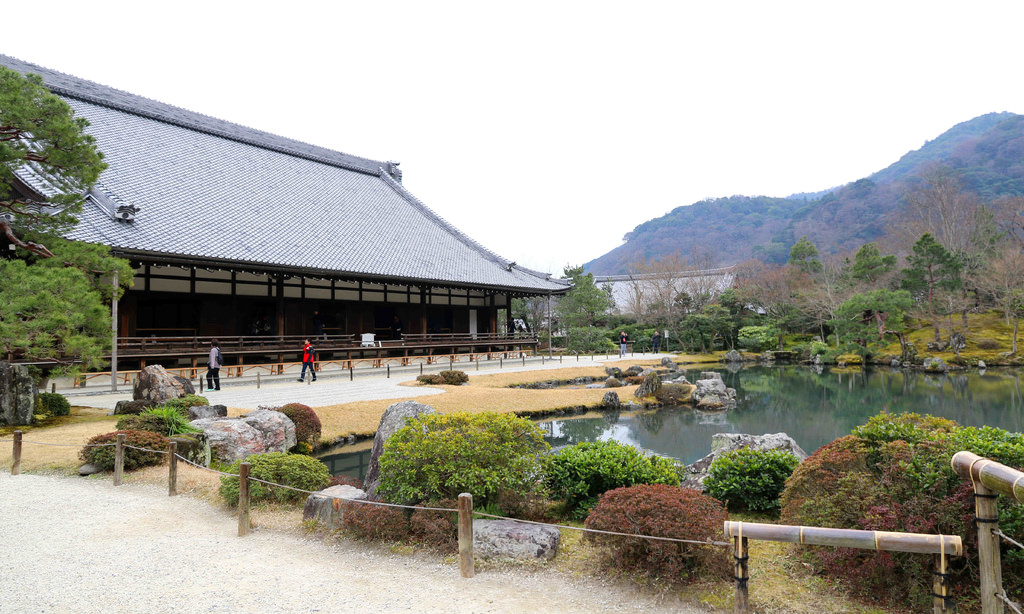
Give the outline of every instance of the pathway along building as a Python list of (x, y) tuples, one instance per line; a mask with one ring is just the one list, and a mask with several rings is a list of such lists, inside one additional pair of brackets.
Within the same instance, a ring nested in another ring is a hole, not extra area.
[[(300, 347), (294, 338), (312, 334), (321, 322), (328, 339), (321, 347), (357, 347), (367, 333), (377, 341), (391, 339), (396, 316), (409, 343), (424, 352), (465, 341), (507, 348), (511, 298), (565, 293), (567, 283), (500, 258), (439, 217), (403, 186), (398, 163), (365, 159), (230, 123), (0, 55), (0, 64), (23, 73), (35, 73), (80, 116), (86, 119), (108, 166), (89, 195), (71, 239), (109, 246), (113, 254), (129, 259), (135, 268), (134, 285), (119, 302), (119, 353), (126, 366), (160, 356), (162, 362), (194, 360), (207, 351), (170, 340), (217, 337), (238, 357), (273, 358), (277, 350)], [(45, 193), (41, 177), (26, 169), (20, 176), (26, 188)]]

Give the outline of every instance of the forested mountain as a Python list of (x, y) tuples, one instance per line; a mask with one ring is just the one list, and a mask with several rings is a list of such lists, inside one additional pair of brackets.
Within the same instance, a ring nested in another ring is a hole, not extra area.
[(785, 262), (793, 244), (805, 234), (823, 255), (851, 251), (882, 236), (887, 226), (903, 209), (905, 193), (915, 185), (921, 172), (938, 164), (956, 171), (965, 189), (988, 201), (1004, 196), (1024, 196), (1024, 116), (1011, 113), (990, 113), (957, 125), (886, 168), (870, 176), (824, 193), (799, 194), (784, 198), (735, 196), (706, 200), (677, 208), (661, 217), (640, 224), (624, 237), (624, 244), (585, 265), (586, 271), (606, 275), (627, 273), (631, 264), (664, 257), (678, 252), (684, 257), (695, 251), (711, 252), (716, 266), (725, 266), (753, 258), (775, 263)]

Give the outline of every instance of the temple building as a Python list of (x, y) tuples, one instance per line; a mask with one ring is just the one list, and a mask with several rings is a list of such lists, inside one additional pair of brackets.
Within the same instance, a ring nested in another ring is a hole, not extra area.
[[(256, 359), (276, 345), (297, 347), (295, 338), (323, 331), (331, 346), (346, 347), (367, 340), (397, 340), (394, 323), (401, 322), (402, 336), (424, 347), (479, 342), (500, 346), (511, 330), (510, 302), (514, 297), (559, 295), (568, 290), (567, 282), (520, 266), (494, 254), (433, 212), (403, 186), (399, 164), (357, 157), (210, 117), (0, 55), (0, 64), (20, 72), (40, 74), (46, 86), (70, 105), (76, 116), (85, 117), (108, 166), (88, 197), (70, 239), (109, 246), (113, 254), (130, 260), (135, 270), (134, 285), (119, 302), (117, 327), (122, 357), (127, 357), (146, 340), (215, 338), (236, 340), (244, 355), (253, 339), (262, 338), (260, 349), (250, 349)], [(168, 352), (179, 360), (196, 359), (195, 351)], [(33, 177), (26, 176), (23, 183), (33, 189)]]

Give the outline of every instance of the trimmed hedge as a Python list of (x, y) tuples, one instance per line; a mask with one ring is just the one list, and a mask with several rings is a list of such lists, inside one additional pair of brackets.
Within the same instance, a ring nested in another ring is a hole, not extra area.
[[(722, 503), (693, 489), (660, 485), (640, 485), (615, 489), (605, 493), (585, 521), (585, 527), (591, 529), (699, 541), (720, 539), (724, 521), (729, 517)], [(685, 543), (588, 533), (585, 539), (605, 547), (604, 564), (633, 572), (637, 572), (674, 582), (683, 582), (701, 577), (725, 578), (730, 572), (729, 550), (718, 546)]]
[(317, 446), (319, 442), (322, 430), (321, 421), (313, 409), (306, 405), (298, 403), (290, 403), (285, 405), (278, 410), (292, 420), (296, 428), (296, 435), (297, 443), (306, 443), (311, 450)]
[[(120, 430), (114, 432), (98, 435), (88, 440), (87, 445), (80, 452), (79, 456), (84, 462), (94, 464), (106, 470), (110, 470), (114, 468), (116, 453), (114, 445), (104, 445), (116, 443), (117, 435), (122, 433), (126, 435), (126, 445), (135, 447), (126, 447), (124, 451), (124, 470), (130, 470), (145, 466), (162, 464), (167, 454), (160, 453), (168, 450), (168, 439), (159, 434), (147, 431), (129, 430)], [(143, 448), (154, 452), (140, 450), (135, 448)]]
[(431, 500), (454, 499), (462, 492), (472, 493), (478, 506), (483, 506), (495, 498), (500, 491), (508, 489), (526, 493), (536, 491), (541, 468), (541, 457), (549, 448), (538, 425), (527, 419), (508, 414), (476, 413), (455, 413), (451, 414), (427, 414), (408, 420), (407, 424), (389, 438), (380, 457), (381, 483), (377, 492), (389, 502), (408, 504)]
[[(243, 460), (236, 461), (224, 470), (228, 473), (238, 474), (242, 462), (250, 463), (250, 477), (281, 485), (313, 492), (324, 489), (330, 481), (330, 475), (326, 465), (316, 459), (303, 455), (276, 452), (271, 453), (251, 455)], [(304, 492), (271, 486), (258, 482), (250, 482), (250, 502), (269, 501), (288, 503), (304, 501), (308, 495)], [(235, 475), (221, 477), (219, 493), (229, 505), (236, 506), (239, 498), (239, 478)]]
[(657, 484), (678, 485), (683, 467), (672, 459), (655, 456), (646, 456), (634, 447), (614, 441), (583, 442), (567, 447), (546, 458), (544, 466), (547, 486), (554, 497), (564, 501), (568, 512), (578, 519), (584, 518), (602, 493), (616, 488), (641, 484)]
[(704, 483), (705, 491), (711, 496), (727, 503), (729, 509), (772, 512), (777, 512), (780, 507), (779, 497), (785, 487), (785, 483), (801, 460), (790, 452), (779, 450), (760, 450), (744, 448), (720, 455), (714, 460)]
[(38, 399), (42, 407), (43, 412), (50, 416), (66, 416), (70, 414), (70, 404), (66, 398), (62, 395), (54, 393), (45, 393), (38, 393)]

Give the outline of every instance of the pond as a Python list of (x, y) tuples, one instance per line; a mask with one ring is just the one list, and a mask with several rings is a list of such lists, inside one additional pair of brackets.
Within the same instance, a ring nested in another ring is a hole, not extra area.
[[(994, 426), (1013, 432), (1024, 432), (1024, 403), (1020, 370), (1002, 369), (975, 370), (935, 374), (884, 368), (865, 371), (833, 371), (825, 367), (820, 374), (807, 366), (746, 366), (742, 368), (702, 367), (685, 371), (688, 381), (696, 381), (702, 371), (719, 371), (728, 387), (737, 389), (738, 408), (723, 413), (699, 413), (686, 406), (642, 411), (598, 412), (538, 421), (553, 448), (594, 440), (615, 440), (689, 464), (709, 453), (712, 435), (721, 432), (760, 434), (786, 432), (808, 453), (843, 435), (881, 411), (922, 413), (949, 418), (965, 426)], [(332, 471), (362, 478), (370, 453), (367, 445), (365, 451), (349, 447), (342, 452), (322, 457)]]

